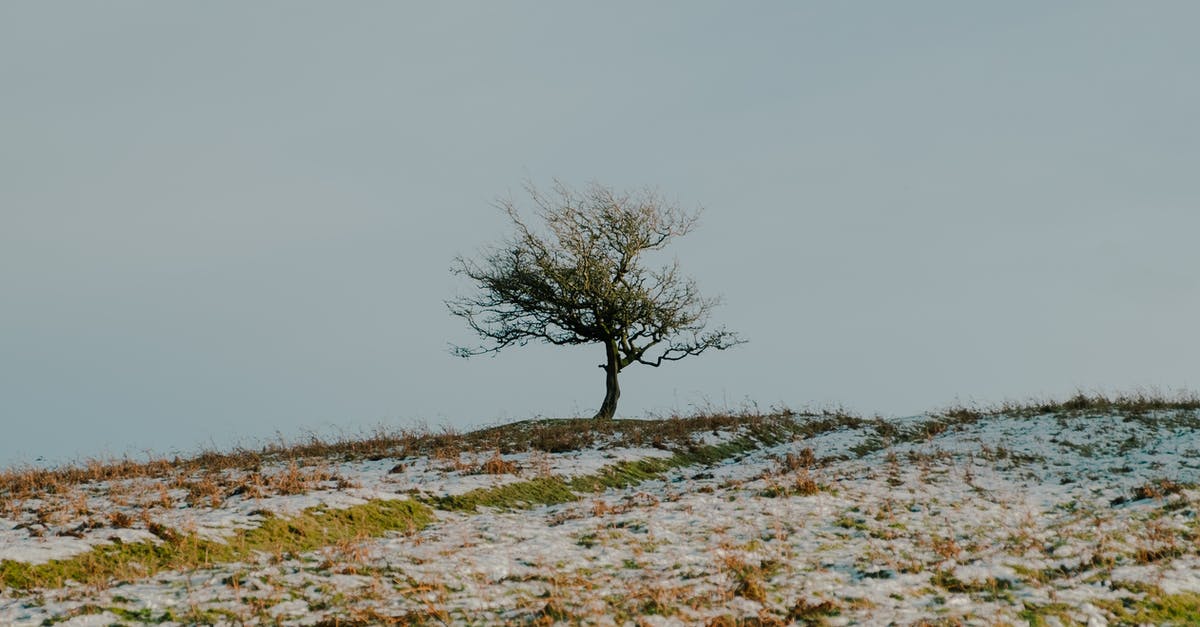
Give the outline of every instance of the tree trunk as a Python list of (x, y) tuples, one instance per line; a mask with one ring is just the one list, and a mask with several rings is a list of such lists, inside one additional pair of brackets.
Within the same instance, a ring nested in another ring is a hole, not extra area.
[(618, 382), (619, 364), (619, 355), (615, 341), (609, 340), (606, 344), (606, 363), (604, 367), (606, 375), (606, 392), (604, 400), (598, 412), (594, 417), (595, 420), (608, 420), (614, 417), (620, 393)]

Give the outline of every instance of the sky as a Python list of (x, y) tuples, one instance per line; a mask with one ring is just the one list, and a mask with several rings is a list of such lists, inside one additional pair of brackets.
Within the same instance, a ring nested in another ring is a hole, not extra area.
[(619, 417), (645, 417), (708, 409), (839, 407), (897, 417), (968, 403), (1110, 391), (1196, 389), (1200, 337), (1200, 175), (1199, 4), (1192, 2), (558, 2), (120, 2), (0, 2), (0, 466), (189, 451), (390, 427), (466, 428), (528, 418), (592, 415), (603, 397), (602, 347), (524, 347), (466, 361), (448, 348), (475, 340), (444, 302), (472, 288), (448, 271), (456, 254), (470, 255), (510, 233), (496, 198), (520, 198), (523, 183), (653, 187), (684, 208), (704, 208), (699, 228), (670, 249), (705, 294), (723, 297), (712, 322), (739, 332), (748, 344), (657, 368), (632, 366), (623, 373)]

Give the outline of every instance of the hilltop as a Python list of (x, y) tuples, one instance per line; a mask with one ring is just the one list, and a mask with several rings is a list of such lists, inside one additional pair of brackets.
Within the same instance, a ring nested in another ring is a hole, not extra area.
[(371, 625), (392, 623), (805, 624), (1048, 624), (1195, 624), (1200, 621), (1200, 399), (1082, 395), (1065, 401), (954, 409), (901, 419), (866, 418), (839, 411), (706, 414), (657, 420), (535, 420), (464, 433), (396, 431), (329, 442), (317, 440), (167, 460), (93, 462), (59, 469), (13, 469), (0, 474), (0, 625), (223, 624)]

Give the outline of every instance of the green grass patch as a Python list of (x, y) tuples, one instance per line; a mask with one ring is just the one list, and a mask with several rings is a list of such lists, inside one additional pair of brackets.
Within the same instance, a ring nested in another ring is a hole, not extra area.
[(522, 509), (535, 507), (541, 505), (555, 504), (573, 501), (579, 498), (563, 480), (555, 477), (545, 477), (526, 481), (516, 482), (489, 488), (479, 488), (462, 494), (436, 497), (424, 497), (424, 501), (439, 509), (453, 511), (475, 511), (481, 506), (502, 509)]
[(546, 477), (487, 488), (480, 488), (458, 495), (423, 498), (424, 502), (440, 509), (452, 511), (475, 511), (481, 506), (502, 509), (524, 509), (579, 500), (581, 494), (589, 494), (608, 489), (619, 489), (637, 485), (648, 480), (661, 479), (670, 470), (681, 467), (714, 464), (759, 448), (783, 442), (794, 434), (788, 424), (782, 422), (762, 428), (751, 429), (751, 433), (728, 442), (704, 446), (693, 446), (662, 458), (648, 458), (609, 465), (595, 473), (566, 479)]
[(833, 525), (843, 529), (861, 531), (868, 531), (869, 528), (865, 520), (847, 516), (843, 516), (834, 521)]
[(1007, 579), (1001, 579), (990, 578), (984, 581), (965, 581), (958, 579), (951, 571), (939, 569), (931, 576), (930, 583), (940, 587), (952, 593), (965, 594), (976, 596), (988, 601), (1003, 600), (1012, 600), (1011, 591), (1014, 587), (1014, 583)]
[(107, 585), (114, 579), (131, 581), (151, 576), (163, 570), (183, 570), (208, 567), (218, 564), (250, 560), (262, 553), (280, 556), (292, 555), (360, 538), (381, 536), (389, 532), (412, 532), (432, 522), (435, 518), (427, 506), (411, 500), (377, 500), (344, 509), (310, 508), (293, 517), (269, 517), (257, 528), (239, 531), (223, 543), (181, 533), (156, 525), (151, 530), (162, 542), (115, 543), (98, 546), (86, 553), (67, 559), (35, 564), (5, 560), (0, 563), (0, 581), (7, 587), (17, 589), (61, 587), (68, 581)]
[(1186, 592), (1175, 594), (1166, 594), (1157, 588), (1153, 588), (1140, 599), (1128, 598), (1117, 600), (1106, 600), (1102, 599), (1092, 600), (1093, 604), (1111, 613), (1120, 624), (1189, 625), (1200, 625), (1200, 593)]
[(1052, 624), (1064, 624), (1069, 625), (1076, 624), (1070, 613), (1072, 607), (1064, 603), (1053, 603), (1042, 605), (1037, 605), (1025, 602), (1024, 609), (1017, 615), (1021, 619), (1027, 621), (1030, 627), (1047, 627)]
[[(156, 612), (148, 608), (137, 610), (129, 610), (118, 606), (104, 607), (89, 604), (81, 606), (57, 616), (43, 620), (42, 625), (53, 625), (69, 621), (80, 616), (92, 616), (110, 613), (116, 616), (122, 621), (128, 621), (133, 624), (145, 625), (149, 624), (178, 623), (197, 625), (212, 625), (221, 622), (233, 624), (241, 619), (235, 614), (225, 609), (167, 608)], [(113, 624), (122, 625), (127, 623), (119, 622)]]

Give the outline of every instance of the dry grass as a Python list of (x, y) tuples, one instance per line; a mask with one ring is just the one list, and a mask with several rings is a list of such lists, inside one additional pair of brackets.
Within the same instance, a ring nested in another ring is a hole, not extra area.
[(815, 602), (804, 598), (799, 598), (788, 612), (788, 620), (792, 621), (815, 622), (825, 617), (835, 616), (841, 613), (841, 605), (833, 601), (825, 600)]
[(1163, 498), (1169, 495), (1182, 493), (1186, 489), (1185, 485), (1167, 478), (1161, 478), (1156, 480), (1148, 482), (1138, 487), (1134, 491), (1134, 497), (1137, 499), (1154, 499)]
[(360, 552), (363, 540), (392, 532), (411, 533), (431, 522), (435, 517), (426, 506), (405, 499), (368, 502), (343, 509), (310, 508), (287, 518), (269, 517), (257, 528), (238, 531), (222, 543), (204, 539), (186, 526), (174, 528), (152, 521), (146, 522), (146, 529), (161, 541), (157, 543), (141, 542), (96, 545), (91, 551), (63, 560), (54, 560), (40, 565), (0, 560), (0, 584), (13, 589), (61, 588), (69, 579), (96, 589), (111, 586), (114, 582), (139, 580), (165, 570), (187, 570), (252, 559), (259, 555), (274, 555), (279, 562), (284, 556), (331, 547), (355, 557), (366, 559)]
[[(47, 471), (18, 471), (9, 475), (9, 490), (35, 490), (37, 485), (54, 485), (45, 493), (0, 493), (5, 515), (15, 520), (34, 521), (28, 530), (31, 535), (76, 535), (82, 525), (89, 529), (108, 527), (115, 529), (132, 528), (149, 528), (156, 517), (154, 512), (170, 510), (182, 505), (192, 508), (220, 508), (230, 497), (261, 498), (271, 495), (301, 494), (325, 487), (351, 488), (353, 484), (333, 472), (322, 459), (305, 466), (294, 460), (282, 468), (271, 471), (259, 469), (245, 471), (205, 469), (188, 475), (191, 465), (181, 464), (175, 472), (153, 479), (147, 478), (137, 469), (123, 464), (119, 467), (132, 473), (131, 477), (107, 479), (104, 483), (85, 482), (89, 476), (115, 476), (113, 472), (91, 464), (92, 474), (63, 474), (56, 476)], [(99, 516), (93, 516), (92, 503), (95, 498), (116, 509)], [(42, 479), (42, 484), (27, 481), (34, 473)], [(155, 466), (153, 473), (163, 473), (162, 467)], [(59, 483), (44, 483), (48, 476)], [(85, 481), (78, 484), (64, 483), (72, 480)]]
[[(144, 529), (173, 545), (189, 532), (162, 526), (165, 512), (183, 507), (203, 509), (224, 507), (229, 498), (255, 499), (357, 486), (336, 472), (337, 459), (361, 455), (373, 460), (418, 455), (440, 458), (463, 472), (511, 475), (523, 470), (503, 457), (503, 451), (521, 442), (532, 453), (529, 470), (539, 475), (536, 479), (496, 488), (483, 496), (467, 494), (483, 505), (512, 506), (515, 501), (535, 503), (556, 502), (578, 498), (576, 493), (632, 484), (660, 474), (673, 465), (712, 462), (764, 441), (776, 442), (812, 425), (798, 420), (790, 411), (767, 415), (702, 416), (644, 421), (531, 421), (465, 434), (450, 431), (428, 432), (374, 433), (362, 440), (339, 440), (328, 444), (312, 438), (290, 447), (280, 442), (255, 451), (241, 449), (226, 453), (205, 452), (191, 459), (161, 459), (138, 463), (125, 459), (106, 464), (90, 461), (82, 465), (55, 469), (21, 468), (0, 472), (0, 509), (9, 513), (32, 536), (72, 535), (103, 528)], [(573, 442), (585, 442), (600, 446), (678, 445), (671, 463), (656, 459), (618, 464), (584, 484), (568, 484), (550, 475), (548, 453), (532, 447), (569, 435)], [(597, 516), (656, 506), (656, 499), (640, 492), (611, 505), (597, 506)], [(722, 431), (739, 435), (733, 442), (710, 446), (696, 441), (697, 434)], [(855, 419), (823, 415), (807, 417), (827, 425)], [(106, 513), (95, 516), (89, 503), (108, 501)], [(106, 568), (108, 573), (133, 578), (144, 575), (121, 569)], [(403, 472), (407, 460), (398, 461), (394, 469)]]
[(592, 516), (597, 517), (613, 516), (623, 514), (638, 509), (647, 509), (652, 508), (660, 504), (660, 498), (646, 492), (638, 492), (625, 496), (613, 504), (598, 497), (592, 501), (590, 512)]
[(379, 429), (362, 435), (323, 439), (313, 434), (300, 441), (290, 442), (282, 439), (256, 448), (238, 447), (228, 451), (203, 451), (191, 457), (154, 457), (140, 462), (127, 458), (106, 460), (94, 459), (53, 468), (21, 466), (0, 470), (0, 500), (41, 497), (63, 493), (76, 485), (144, 479), (159, 483), (165, 481), (179, 487), (191, 477), (210, 475), (224, 471), (260, 472), (265, 465), (282, 463), (304, 465), (307, 460), (318, 460), (326, 464), (339, 460), (382, 459), (426, 453), (452, 444), (466, 442), (471, 439), (447, 429), (435, 434), (422, 427), (414, 430), (391, 430)]
[[(621, 420), (599, 421), (573, 419), (531, 420), (487, 428), (464, 434), (445, 428), (435, 433), (424, 427), (410, 430), (377, 430), (357, 437), (345, 436), (327, 440), (311, 435), (298, 442), (279, 441), (256, 448), (239, 447), (227, 452), (203, 451), (193, 457), (153, 457), (145, 461), (95, 459), (54, 468), (14, 467), (0, 471), (0, 511), (10, 515), (24, 510), (24, 501), (36, 500), (60, 502), (56, 507), (67, 510), (78, 486), (102, 484), (121, 501), (147, 508), (171, 508), (178, 500), (193, 506), (218, 507), (224, 499), (240, 494), (255, 499), (271, 494), (296, 494), (326, 481), (344, 481), (326, 467), (337, 460), (374, 460), (426, 455), (448, 463), (457, 471), (496, 474), (516, 473), (517, 467), (502, 459), (501, 454), (532, 451), (544, 454), (597, 446), (654, 446), (684, 450), (695, 446), (694, 435), (708, 431), (765, 430), (796, 415), (789, 410), (783, 409), (767, 414), (745, 412), (729, 414), (701, 413), (693, 416), (646, 420)], [(492, 456), (480, 464), (463, 461), (463, 454), (473, 455), (491, 451)], [(826, 413), (808, 418), (840, 421), (858, 419)], [(285, 464), (283, 473), (264, 473), (264, 467)], [(548, 475), (544, 459), (539, 472)], [(186, 493), (177, 497), (170, 492), (177, 489)]]
[(731, 579), (732, 585), (730, 592), (734, 595), (765, 604), (767, 600), (766, 581), (767, 575), (761, 565), (753, 564), (736, 555), (727, 555), (722, 560), (721, 565)]
[(793, 485), (792, 491), (796, 494), (803, 496), (811, 496), (816, 494), (821, 491), (822, 487), (810, 474), (807, 469), (803, 469), (798, 473)]
[[(258, 447), (239, 447), (229, 451), (203, 451), (191, 457), (152, 457), (144, 461), (94, 459), (55, 468), (15, 467), (0, 471), (0, 512), (14, 508), (14, 502), (68, 493), (73, 486), (140, 479), (159, 481), (167, 478), (180, 488), (187, 481), (205, 482), (204, 475), (233, 470), (254, 474), (267, 464), (301, 464), (306, 460), (372, 460), (427, 455), (453, 462), (464, 473), (477, 469), (460, 461), (459, 453), (493, 451), (499, 454), (532, 451), (556, 453), (598, 446), (629, 446), (687, 450), (699, 433), (763, 428), (784, 418), (797, 418), (797, 438), (843, 427), (874, 426), (881, 440), (930, 438), (957, 423), (974, 422), (988, 415), (1005, 414), (1023, 416), (1051, 413), (1070, 415), (1113, 413), (1143, 418), (1160, 411), (1200, 410), (1200, 395), (1190, 391), (1168, 395), (1154, 390), (1115, 395), (1079, 393), (1069, 399), (1008, 402), (993, 407), (955, 406), (934, 414), (935, 420), (924, 423), (922, 434), (903, 434), (886, 421), (864, 419), (838, 409), (800, 415), (783, 407), (764, 413), (752, 408), (734, 412), (701, 410), (692, 415), (642, 420), (597, 421), (573, 419), (530, 420), (491, 427), (463, 434), (448, 428), (435, 432), (425, 427), (410, 429), (377, 429), (366, 434), (325, 439), (312, 434), (298, 441), (281, 440)], [(215, 503), (216, 492), (207, 484), (188, 489), (190, 501)], [(812, 466), (816, 460), (805, 458), (803, 453), (782, 462), (790, 470)]]
[(504, 460), (501, 456), (499, 451), (497, 450), (494, 455), (481, 464), (476, 471), (481, 474), (497, 475), (504, 474), (515, 474), (517, 471), (517, 465), (513, 462)]
[(816, 457), (811, 447), (806, 447), (797, 453), (789, 452), (786, 455), (780, 462), (780, 473), (795, 472), (804, 469), (812, 468), (816, 463)]
[(305, 494), (318, 488), (325, 482), (339, 482), (342, 478), (322, 464), (308, 468), (301, 467), (294, 459), (285, 470), (266, 477), (267, 488), (272, 492), (283, 495)]
[(186, 483), (184, 487), (188, 490), (187, 503), (193, 507), (207, 507), (218, 508), (224, 500), (224, 493), (219, 480), (214, 478), (211, 474), (207, 474), (199, 481)]
[(963, 552), (963, 550), (954, 537), (947, 537), (935, 536), (930, 539), (930, 545), (932, 550), (943, 562), (958, 558)]
[(1031, 416), (1049, 414), (1058, 414), (1067, 416), (1115, 414), (1133, 417), (1144, 417), (1154, 412), (1189, 411), (1200, 410), (1200, 393), (1183, 390), (1170, 394), (1151, 389), (1110, 395), (1102, 392), (1087, 393), (1081, 390), (1066, 400), (1046, 399), (1031, 399), (1023, 401), (1007, 401), (995, 406), (958, 405), (947, 408), (934, 414), (949, 423), (974, 422), (988, 415)]
[[(752, 418), (724, 428), (716, 444), (702, 444), (700, 437), (728, 417), (648, 421), (635, 436), (612, 432), (610, 423), (535, 421), (483, 430), (488, 435), (437, 433), (394, 450), (384, 464), (364, 464), (368, 472), (426, 473), (429, 458), (467, 474), (523, 474), (518, 481), (465, 478), (496, 500), (464, 496), (465, 508), (417, 493), (418, 502), (467, 512), (477, 504), (506, 507), (512, 502), (547, 503), (565, 494), (578, 501), (539, 513), (551, 525), (595, 516), (563, 537), (606, 558), (620, 550), (619, 558), (569, 572), (573, 559), (538, 558), (531, 573), (501, 580), (512, 589), (502, 616), (512, 624), (584, 623), (610, 617), (622, 624), (658, 624), (667, 621), (737, 625), (827, 624), (861, 618), (872, 602), (812, 585), (798, 575), (806, 564), (843, 565), (871, 579), (926, 573), (900, 603), (932, 597), (923, 609), (946, 625), (971, 618), (942, 608), (949, 593), (1001, 604), (994, 621), (1008, 620), (1022, 607), (1012, 585), (1047, 589), (1051, 600), (1066, 580), (1108, 581), (1117, 565), (1167, 570), (1179, 556), (1194, 556), (1200, 539), (1194, 523), (1195, 487), (1166, 467), (1120, 486), (1125, 499), (1143, 501), (1118, 509), (1074, 499), (1048, 513), (1005, 514), (993, 533), (948, 522), (960, 510), (936, 499), (937, 510), (919, 506), (922, 482), (960, 485), (960, 479), (997, 489), (977, 461), (1012, 461), (1025, 449), (986, 448), (979, 455), (942, 444), (887, 449), (961, 427), (943, 415), (932, 428), (882, 425), (848, 416), (782, 414)], [(307, 600), (319, 625), (468, 623), (463, 580), (483, 586), (492, 580), (477, 573), (441, 582), (435, 569), (392, 565), (380, 544), (368, 542), (379, 530), (352, 529), (334, 537), (324, 535), (326, 513), (289, 522), (269, 517), (263, 532), (239, 534), (231, 549), (197, 540), (194, 526), (166, 527), (159, 508), (229, 506), (229, 497), (257, 498), (344, 486), (336, 459), (285, 456), (245, 467), (203, 468), (182, 464), (155, 481), (138, 477), (60, 486), (53, 495), (9, 502), (28, 521), (37, 510), (38, 533), (68, 533), (79, 524), (150, 530), (171, 555), (125, 546), (93, 557), (84, 585), (109, 588), (114, 581), (145, 579), (166, 568), (195, 569), (254, 554), (276, 571), (268, 577), (245, 573), (245, 562), (227, 564), (229, 596), (240, 600), (227, 623), (284, 621), (271, 608), (288, 599)], [(681, 471), (678, 482), (619, 491), (686, 465), (715, 462), (753, 464), (753, 468), (723, 483), (732, 512), (753, 506), (779, 519), (734, 525), (719, 521), (702, 535), (710, 545), (695, 567), (670, 558), (653, 522), (655, 508), (677, 518), (714, 499), (689, 500), (686, 489), (712, 493), (721, 481), (710, 472)], [(586, 441), (596, 447), (637, 445), (673, 449), (674, 456), (615, 463), (584, 481), (550, 474), (550, 453), (539, 447)], [(819, 458), (804, 441), (747, 457), (738, 443), (775, 428), (772, 436), (754, 442), (756, 448), (786, 444), (795, 434), (858, 425), (853, 437), (875, 438), (878, 455), (865, 462), (832, 455)], [(299, 550), (309, 550), (302, 560), (315, 576), (352, 575), (363, 585), (301, 593), (278, 577), (296, 566)], [(955, 568), (993, 550), (1004, 560), (1036, 566), (1015, 569), (1020, 579), (980, 579)], [(459, 549), (482, 548), (493, 540), (457, 534), (414, 536), (412, 544), (446, 541), (446, 549), (422, 555), (414, 564), (436, 564)], [(817, 554), (836, 554), (836, 548), (809, 550), (808, 533), (831, 545), (865, 545), (852, 561), (828, 562)], [(750, 498), (772, 491), (774, 498), (821, 495), (814, 499), (772, 503)], [(1051, 616), (1051, 605), (1026, 606), (1022, 617)], [(529, 460), (515, 465), (510, 454), (523, 438)], [(40, 581), (56, 583), (72, 573), (39, 571)], [(1112, 616), (1141, 616), (1128, 604), (1105, 611)], [(294, 547), (294, 528), (314, 539)], [(118, 507), (101, 507), (105, 488)], [(1135, 516), (1137, 526), (1111, 525)], [(856, 498), (865, 494), (880, 496), (879, 502)], [(860, 476), (871, 488), (858, 492)], [(880, 601), (879, 617), (890, 602)], [(191, 623), (213, 622), (208, 615)]]

